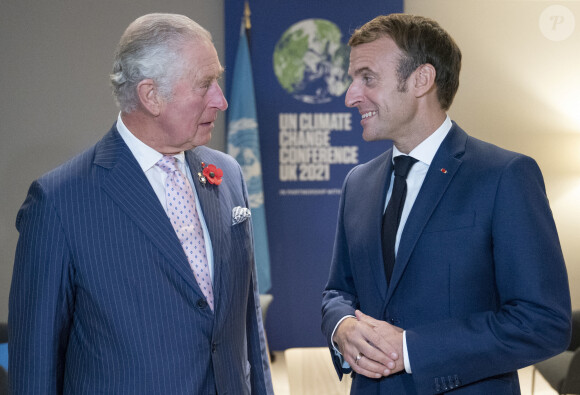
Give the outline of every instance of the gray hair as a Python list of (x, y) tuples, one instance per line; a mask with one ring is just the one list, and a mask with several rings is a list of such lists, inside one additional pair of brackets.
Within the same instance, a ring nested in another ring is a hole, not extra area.
[(162, 99), (170, 100), (175, 82), (179, 80), (184, 74), (184, 63), (181, 58), (181, 52), (185, 44), (198, 40), (212, 42), (211, 35), (206, 29), (184, 15), (155, 13), (142, 16), (131, 23), (122, 36), (116, 51), (113, 67), (113, 71), (110, 77), (113, 88), (113, 94), (122, 112), (129, 113), (135, 110), (139, 103), (137, 87), (140, 82), (145, 79), (154, 79)]

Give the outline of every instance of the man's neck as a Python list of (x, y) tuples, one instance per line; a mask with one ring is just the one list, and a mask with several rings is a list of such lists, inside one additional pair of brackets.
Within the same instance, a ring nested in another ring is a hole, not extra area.
[(401, 153), (408, 154), (416, 147), (424, 141), (430, 136), (442, 125), (448, 115), (444, 111), (440, 111), (423, 118), (419, 118), (413, 126), (409, 128), (409, 132), (402, 138), (397, 141), (393, 141), (394, 144)]
[(163, 136), (155, 127), (155, 121), (150, 118), (150, 115), (144, 113), (138, 110), (136, 110), (130, 113), (121, 112), (121, 119), (129, 131), (138, 139), (145, 144), (159, 152), (169, 155), (170, 153), (163, 152), (162, 143), (159, 139)]

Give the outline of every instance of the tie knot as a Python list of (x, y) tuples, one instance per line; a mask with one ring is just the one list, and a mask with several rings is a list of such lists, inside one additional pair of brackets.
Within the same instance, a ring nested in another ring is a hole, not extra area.
[(417, 161), (414, 157), (402, 155), (394, 157), (394, 171), (396, 176), (400, 176), (406, 178), (411, 168)]
[(177, 170), (178, 170), (176, 160), (176, 158), (172, 156), (164, 156), (155, 164), (158, 166), (164, 171), (169, 174)]

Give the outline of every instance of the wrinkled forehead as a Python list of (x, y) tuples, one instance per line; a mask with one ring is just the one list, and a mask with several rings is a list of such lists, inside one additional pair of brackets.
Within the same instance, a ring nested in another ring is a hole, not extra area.
[(190, 77), (193, 77), (197, 80), (211, 81), (220, 78), (224, 71), (224, 68), (221, 64), (218, 57), (217, 52), (212, 42), (208, 40), (194, 40), (184, 45), (183, 52), (185, 63)]

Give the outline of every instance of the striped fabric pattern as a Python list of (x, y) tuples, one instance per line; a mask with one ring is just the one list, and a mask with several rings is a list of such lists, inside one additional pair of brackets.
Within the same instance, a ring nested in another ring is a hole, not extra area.
[(231, 210), (235, 206), (249, 207), (240, 168), (231, 157), (203, 146), (185, 154), (194, 175), (204, 161), (224, 169), (223, 183), (218, 187), (201, 184), (193, 177), (214, 249), (214, 274), (215, 312), (211, 312), (189, 266), (186, 256), (164, 210), (136, 161), (114, 126), (111, 131), (95, 146), (34, 182), (17, 217), (16, 225), (20, 235), (16, 254), (9, 308), (10, 348), (9, 374), (14, 394), (268, 394), (273, 392), (264, 340), (257, 290), (250, 220), (231, 226)]

